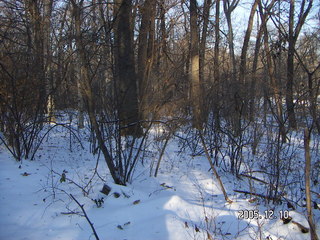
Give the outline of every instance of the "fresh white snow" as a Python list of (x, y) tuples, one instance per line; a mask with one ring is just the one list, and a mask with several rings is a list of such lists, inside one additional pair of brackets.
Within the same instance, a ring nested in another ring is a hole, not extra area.
[[(0, 150), (0, 240), (37, 240), (72, 239), (77, 240), (96, 239), (79, 206), (70, 197), (70, 193), (82, 204), (100, 239), (107, 240), (167, 240), (212, 239), (290, 239), (295, 240), (310, 239), (309, 233), (303, 234), (293, 223), (285, 224), (279, 219), (279, 211), (289, 210), (285, 204), (275, 206), (270, 203), (267, 207), (263, 200), (249, 202), (250, 196), (233, 192), (234, 188), (250, 191), (247, 179), (239, 180), (229, 173), (219, 171), (226, 189), (233, 203), (227, 205), (217, 182), (211, 172), (206, 158), (202, 156), (191, 156), (189, 152), (179, 153), (178, 139), (170, 140), (163, 157), (157, 179), (150, 176), (150, 164), (158, 159), (158, 155), (148, 155), (144, 160), (144, 164), (138, 164), (132, 183), (127, 186), (120, 186), (113, 183), (102, 156), (90, 154), (87, 130), (79, 131), (83, 146), (83, 150), (76, 137), (72, 137), (66, 128), (56, 127), (48, 134), (37, 153), (34, 161), (24, 160), (20, 163), (15, 161), (2, 144)], [(273, 209), (277, 219), (238, 219), (239, 210), (258, 210), (262, 217), (265, 210)], [(305, 212), (290, 210), (290, 216), (308, 228)], [(100, 192), (104, 183), (113, 188), (107, 197)], [(319, 235), (320, 210), (314, 210)], [(94, 201), (103, 198), (104, 203), (99, 208)], [(64, 171), (67, 181), (61, 181), (61, 175)], [(85, 186), (89, 194), (84, 194), (82, 190)], [(117, 199), (114, 193), (121, 194)], [(98, 161), (97, 173), (94, 172)], [(264, 191), (262, 185), (259, 191)]]

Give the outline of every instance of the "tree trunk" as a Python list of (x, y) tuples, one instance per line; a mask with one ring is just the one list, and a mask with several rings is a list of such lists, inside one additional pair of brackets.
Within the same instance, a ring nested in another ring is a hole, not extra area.
[(290, 0), (289, 21), (289, 29), (288, 42), (289, 46), (288, 46), (287, 67), (287, 73), (286, 94), (286, 103), (288, 115), (289, 123), (289, 127), (294, 129), (298, 126), (297, 125), (294, 108), (293, 97), (293, 88), (294, 66), (294, 50), (295, 46), (294, 39), (294, 16), (295, 0)]
[(264, 33), (264, 47), (266, 56), (268, 73), (270, 80), (271, 84), (271, 88), (273, 92), (273, 96), (276, 104), (276, 116), (279, 126), (279, 130), (281, 135), (282, 141), (282, 142), (286, 142), (286, 132), (284, 123), (282, 105), (282, 101), (281, 96), (279, 91), (280, 87), (278, 85), (274, 75), (274, 69), (272, 63), (271, 54), (269, 46), (268, 32), (267, 25), (267, 14), (270, 10), (274, 4), (275, 0), (272, 0), (272, 1), (268, 6), (265, 13), (264, 11), (263, 13), (263, 9), (261, 1), (259, 3), (259, 10), (262, 23), (262, 25)]
[(137, 79), (135, 69), (135, 64), (133, 42), (133, 33), (131, 30), (131, 22), (132, 0), (117, 0), (116, 3), (118, 8), (116, 8), (115, 35), (115, 51), (116, 73), (116, 98), (119, 122), (122, 135), (126, 135), (141, 136), (142, 132), (139, 120), (138, 95), (137, 90)]
[[(249, 108), (248, 110), (248, 103), (249, 101), (254, 102), (252, 95), (255, 93), (251, 92), (255, 90), (251, 89), (247, 89), (247, 81), (246, 77), (247, 73), (247, 53), (249, 45), (249, 42), (253, 26), (253, 22), (256, 9), (258, 4), (258, 0), (255, 0), (252, 6), (250, 13), (248, 24), (243, 43), (242, 48), (240, 60), (240, 68), (239, 81), (242, 86), (249, 91), (249, 96), (244, 96), (246, 111), (247, 115), (250, 110)], [(253, 82), (256, 79), (252, 79)], [(255, 61), (254, 64), (256, 64)]]
[(54, 84), (53, 74), (52, 63), (52, 58), (51, 43), (50, 39), (51, 23), (51, 18), (53, 3), (53, 1), (48, 0), (44, 0), (44, 7), (43, 28), (43, 40), (44, 58), (45, 74), (46, 96), (48, 96), (47, 103), (47, 107), (48, 121), (51, 122), (55, 122), (54, 109), (54, 96), (53, 98)]
[(220, 48), (220, 1), (216, 1), (216, 5), (215, 26), (215, 34), (214, 55), (214, 100), (213, 109), (216, 129), (220, 129), (220, 123), (219, 114), (220, 116), (219, 109), (219, 97), (220, 89), (219, 91), (220, 85), (220, 72), (219, 68), (220, 68), (219, 64)]
[(297, 128), (297, 123), (294, 108), (294, 102), (293, 98), (294, 94), (293, 92), (294, 74), (294, 55), (296, 42), (300, 33), (302, 27), (312, 7), (313, 1), (314, 0), (310, 0), (307, 8), (305, 11), (305, 0), (302, 1), (300, 8), (300, 12), (298, 22), (295, 28), (294, 27), (295, 4), (295, 0), (290, 0), (289, 21), (288, 47), (287, 66), (287, 72), (286, 95), (286, 104), (288, 115), (289, 123), (289, 127), (295, 129)]
[(228, 34), (229, 58), (229, 62), (231, 70), (231, 77), (230, 81), (231, 87), (231, 95), (233, 112), (230, 114), (232, 122), (234, 134), (237, 136), (240, 135), (241, 129), (241, 123), (242, 105), (241, 100), (242, 102), (242, 95), (240, 85), (240, 83), (237, 78), (236, 59), (235, 60), (234, 42), (233, 29), (232, 24), (231, 15), (237, 6), (240, 0), (232, 0), (231, 4), (229, 0), (223, 0), (223, 7), (227, 22), (228, 28)]
[[(207, 35), (209, 19), (210, 9), (212, 4), (212, 0), (206, 0), (204, 4), (203, 15), (203, 25), (199, 50), (199, 55), (200, 59), (199, 66), (199, 75), (200, 79), (199, 79), (201, 86), (201, 92), (205, 94), (205, 89), (207, 85), (205, 79), (204, 73), (205, 65), (205, 58)], [(202, 101), (204, 105), (202, 116), (204, 121), (207, 119), (208, 115), (208, 107), (206, 102), (205, 99), (206, 93), (203, 97), (202, 95)]]
[(254, 15), (257, 7), (258, 3), (259, 0), (255, 0), (252, 6), (250, 13), (247, 29), (245, 34), (244, 41), (242, 47), (241, 55), (240, 60), (241, 60), (240, 65), (240, 73), (239, 80), (242, 84), (245, 80), (246, 70), (247, 50), (248, 51), (249, 42), (253, 26)]
[(148, 108), (148, 95), (150, 87), (149, 79), (150, 75), (150, 72), (153, 60), (154, 31), (154, 24), (155, 4), (155, 0), (145, 0), (144, 4), (141, 11), (142, 16), (140, 28), (139, 32), (138, 55), (138, 74), (137, 74), (139, 86), (139, 98), (140, 102), (139, 104), (140, 114), (140, 118), (147, 121), (148, 113), (150, 112)]
[(28, 16), (30, 20), (31, 24), (31, 42), (32, 62), (31, 64), (32, 68), (31, 73), (32, 81), (34, 82), (38, 89), (37, 109), (36, 110), (39, 114), (41, 119), (44, 114), (46, 106), (46, 93), (45, 74), (44, 63), (43, 32), (41, 27), (43, 22), (41, 15), (40, 2), (37, 0), (29, 0), (25, 2), (27, 11), (28, 11)]
[(317, 240), (319, 239), (316, 232), (316, 226), (314, 223), (313, 218), (312, 207), (311, 202), (312, 204), (311, 194), (310, 179), (311, 165), (310, 146), (310, 139), (311, 133), (307, 127), (304, 132), (304, 138), (305, 158), (305, 182), (307, 210), (308, 221), (310, 228), (310, 230), (311, 240)]
[(201, 103), (201, 92), (199, 70), (199, 34), (197, 22), (198, 17), (197, 10), (197, 0), (190, 0), (190, 61), (190, 70), (191, 96), (192, 105), (193, 119), (193, 127), (200, 129), (202, 128)]
[(263, 30), (262, 26), (260, 26), (258, 32), (256, 39), (254, 54), (254, 56), (252, 68), (252, 80), (249, 92), (250, 96), (249, 98), (250, 102), (250, 110), (249, 108), (250, 114), (250, 120), (252, 121), (254, 120), (255, 102), (255, 95), (257, 80), (257, 73), (258, 61), (261, 45), (261, 41)]

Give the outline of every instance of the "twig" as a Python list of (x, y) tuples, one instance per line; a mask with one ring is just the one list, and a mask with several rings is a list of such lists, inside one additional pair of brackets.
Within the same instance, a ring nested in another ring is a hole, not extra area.
[(89, 224), (93, 232), (96, 239), (97, 240), (99, 240), (99, 238), (95, 229), (92, 222), (90, 220), (86, 213), (85, 208), (84, 210), (84, 205), (79, 203), (75, 197), (71, 194), (70, 195), (70, 196), (77, 204), (81, 209), (84, 215), (84, 216)]
[[(89, 192), (84, 189), (88, 186), (83, 187), (78, 184), (69, 178), (67, 177), (64, 178), (69, 181), (69, 182), (73, 184), (82, 190), (82, 191), (85, 196), (89, 195)], [(56, 174), (60, 176), (61, 178), (62, 176), (63, 175), (57, 172), (52, 169), (51, 168), (51, 172)]]
[(257, 193), (246, 191), (238, 190), (234, 190), (234, 192), (246, 194), (260, 197), (264, 199), (270, 200), (274, 200), (274, 198), (267, 196)]
[(265, 181), (260, 179), (253, 176), (248, 175), (244, 174), (240, 174), (240, 176), (252, 179), (253, 180), (260, 182), (267, 185), (270, 183), (265, 182)]

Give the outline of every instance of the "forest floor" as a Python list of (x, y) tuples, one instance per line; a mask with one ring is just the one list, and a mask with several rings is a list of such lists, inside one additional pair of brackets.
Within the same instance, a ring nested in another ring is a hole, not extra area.
[[(239, 239), (272, 239), (295, 240), (310, 239), (310, 233), (302, 233), (297, 225), (293, 223), (284, 224), (280, 217), (289, 213), (294, 221), (308, 227), (305, 208), (289, 209), (286, 202), (277, 205), (236, 192), (234, 190), (250, 191), (250, 185), (247, 178), (239, 179), (229, 173), (217, 168), (232, 203), (226, 203), (220, 188), (210, 169), (207, 159), (203, 156), (193, 156), (187, 151), (181, 151), (178, 139), (172, 138), (165, 150), (157, 178), (150, 176), (150, 165), (159, 157), (151, 152), (144, 158), (144, 163), (137, 166), (132, 183), (125, 186), (120, 186), (113, 183), (102, 156), (90, 154), (89, 131), (83, 130), (78, 133), (82, 144), (64, 127), (55, 127), (45, 138), (33, 161), (27, 160), (16, 162), (2, 144), (0, 150), (0, 240), (38, 240), (69, 239), (79, 240), (96, 239), (91, 228), (82, 211), (70, 194), (82, 205), (99, 238), (105, 240), (138, 240)], [(317, 224), (318, 233), (320, 236), (320, 210), (313, 210), (315, 215), (314, 220)], [(256, 184), (255, 193), (266, 194), (265, 185)], [(112, 188), (108, 196), (100, 192), (105, 183)], [(83, 194), (84, 187), (89, 194)]]

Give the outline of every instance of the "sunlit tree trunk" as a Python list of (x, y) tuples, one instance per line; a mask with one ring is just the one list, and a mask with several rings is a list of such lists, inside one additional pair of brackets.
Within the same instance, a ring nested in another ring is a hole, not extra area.
[(154, 36), (155, 4), (156, 4), (154, 0), (145, 0), (144, 4), (141, 9), (141, 13), (142, 17), (141, 22), (139, 33), (138, 54), (138, 60), (137, 64), (138, 70), (138, 74), (137, 74), (139, 86), (139, 95), (140, 103), (139, 101), (140, 115), (141, 119), (146, 120), (147, 116), (150, 111), (148, 107), (148, 99), (150, 92), (150, 73), (152, 66), (153, 62), (154, 40)]
[(51, 42), (50, 38), (51, 26), (51, 18), (53, 3), (53, 1), (49, 0), (44, 0), (44, 7), (43, 28), (43, 43), (44, 55), (45, 75), (46, 95), (48, 96), (47, 103), (47, 107), (48, 121), (51, 122), (55, 122), (54, 109), (54, 99), (53, 95), (54, 89), (54, 81), (53, 76), (52, 61), (52, 57)]
[(190, 0), (190, 62), (191, 62), (190, 66), (190, 70), (191, 96), (192, 105), (193, 121), (193, 127), (200, 129), (202, 128), (201, 103), (201, 91), (199, 71), (199, 32), (197, 22), (198, 17), (197, 10), (197, 0)]
[(311, 240), (319, 240), (316, 230), (316, 224), (314, 223), (311, 202), (312, 204), (311, 189), (310, 179), (311, 177), (311, 168), (312, 162), (311, 164), (310, 145), (310, 141), (311, 135), (310, 131), (307, 127), (304, 131), (304, 139), (305, 159), (305, 189), (307, 209), (307, 217), (310, 228), (310, 234)]
[(204, 103), (202, 116), (204, 121), (207, 119), (208, 113), (208, 107), (206, 103), (205, 98), (206, 94), (205, 93), (205, 89), (208, 85), (205, 79), (204, 73), (205, 69), (206, 48), (207, 36), (209, 19), (210, 9), (212, 4), (212, 0), (207, 0), (204, 2), (203, 15), (203, 24), (200, 43), (199, 50), (199, 55), (200, 59), (199, 66), (199, 73), (201, 88), (201, 92), (205, 95), (203, 96), (201, 101)]

